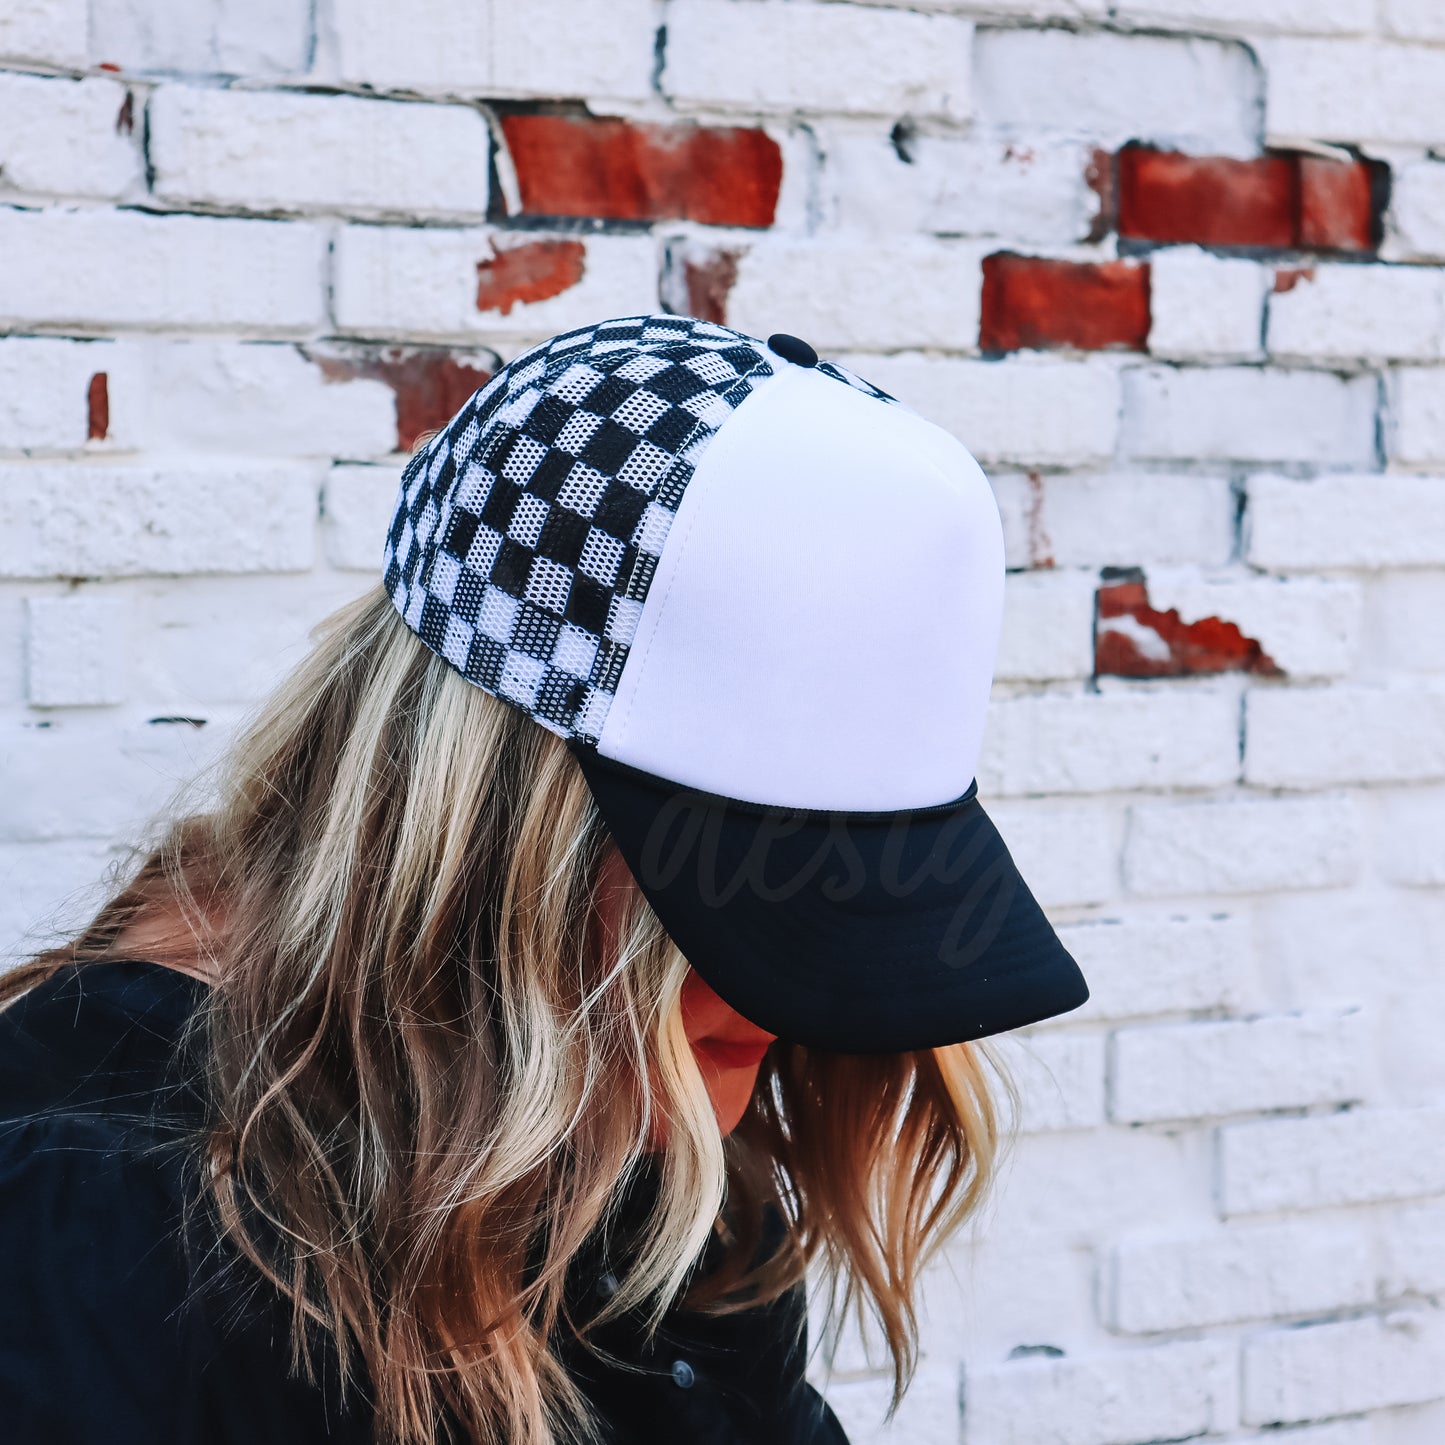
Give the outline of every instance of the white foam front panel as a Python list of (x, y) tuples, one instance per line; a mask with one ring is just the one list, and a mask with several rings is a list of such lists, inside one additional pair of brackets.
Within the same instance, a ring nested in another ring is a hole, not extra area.
[(598, 747), (602, 755), (692, 787), (754, 802), (811, 808), (886, 810), (942, 803), (964, 793), (976, 769), (1000, 626), (1004, 566), (1001, 527), (991, 489), (976, 462), (956, 439), (902, 407), (884, 404), (813, 370), (779, 362), (779, 373), (745, 401), (708, 446), (673, 520)]

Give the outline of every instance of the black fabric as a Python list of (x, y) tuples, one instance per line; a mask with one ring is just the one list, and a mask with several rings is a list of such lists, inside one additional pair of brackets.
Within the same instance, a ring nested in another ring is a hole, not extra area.
[(574, 745), (573, 749), (602, 817), (636, 881), (672, 940), (714, 990), (745, 1018), (791, 1042), (844, 1053), (898, 1052), (983, 1038), (1067, 1012), (1088, 999), (1087, 983), (1023, 881), (1000, 836), (971, 789), (961, 798), (935, 807), (887, 813), (833, 812), (765, 807), (689, 790)]
[[(149, 962), (117, 962), (66, 969), (0, 1013), (0, 1437), (11, 1445), (277, 1445), (376, 1440), (364, 1381), (343, 1393), (323, 1348), (321, 1383), (300, 1382), (289, 1371), (289, 1308), (220, 1237), (204, 1208), (186, 1210), (196, 1196), (195, 1143), (205, 1118), (193, 1063), (177, 1046), (206, 986)], [(799, 1289), (768, 1306), (720, 1319), (673, 1309), (652, 1341), (627, 1320), (608, 1326), (600, 1341), (619, 1363), (603, 1365), (574, 1345), (558, 1344), (559, 1355), (597, 1408), (611, 1445), (688, 1441), (690, 1445), (847, 1445), (840, 1425), (804, 1379), (803, 1298)], [(581, 1305), (610, 1281), (609, 1253), (600, 1245), (579, 1257), (568, 1290)]]

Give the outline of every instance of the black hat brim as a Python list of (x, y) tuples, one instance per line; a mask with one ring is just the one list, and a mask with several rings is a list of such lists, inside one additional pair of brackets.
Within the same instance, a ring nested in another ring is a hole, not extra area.
[(988, 1037), (1073, 1010), (1088, 999), (1087, 983), (1034, 899), (972, 787), (959, 799), (933, 807), (892, 812), (842, 812), (766, 807), (681, 787), (574, 745), (574, 751), (601, 815), (631, 873), (672, 940), (707, 983), (746, 1019), (786, 1040), (829, 1051), (858, 1054), (910, 1051)]

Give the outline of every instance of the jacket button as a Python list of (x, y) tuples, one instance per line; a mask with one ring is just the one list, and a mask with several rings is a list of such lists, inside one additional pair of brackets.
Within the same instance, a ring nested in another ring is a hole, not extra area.
[(671, 1375), (674, 1382), (679, 1388), (686, 1389), (691, 1388), (695, 1382), (695, 1373), (691, 1365), (686, 1360), (676, 1360), (671, 1367)]
[(614, 1273), (607, 1272), (596, 1281), (595, 1288), (598, 1295), (604, 1299), (609, 1299), (616, 1293), (619, 1287), (619, 1282)]

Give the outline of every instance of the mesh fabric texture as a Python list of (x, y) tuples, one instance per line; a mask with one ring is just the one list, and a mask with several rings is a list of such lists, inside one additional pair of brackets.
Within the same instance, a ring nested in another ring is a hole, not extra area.
[[(672, 520), (705, 446), (737, 407), (782, 363), (759, 341), (723, 326), (685, 316), (651, 315), (615, 319), (562, 334), (520, 355), (484, 385), (406, 466), (384, 553), (384, 586), (409, 627), (468, 680), (517, 707), (560, 736), (595, 744), (604, 724)], [(834, 363), (820, 362), (818, 370), (885, 402), (892, 398)]]

